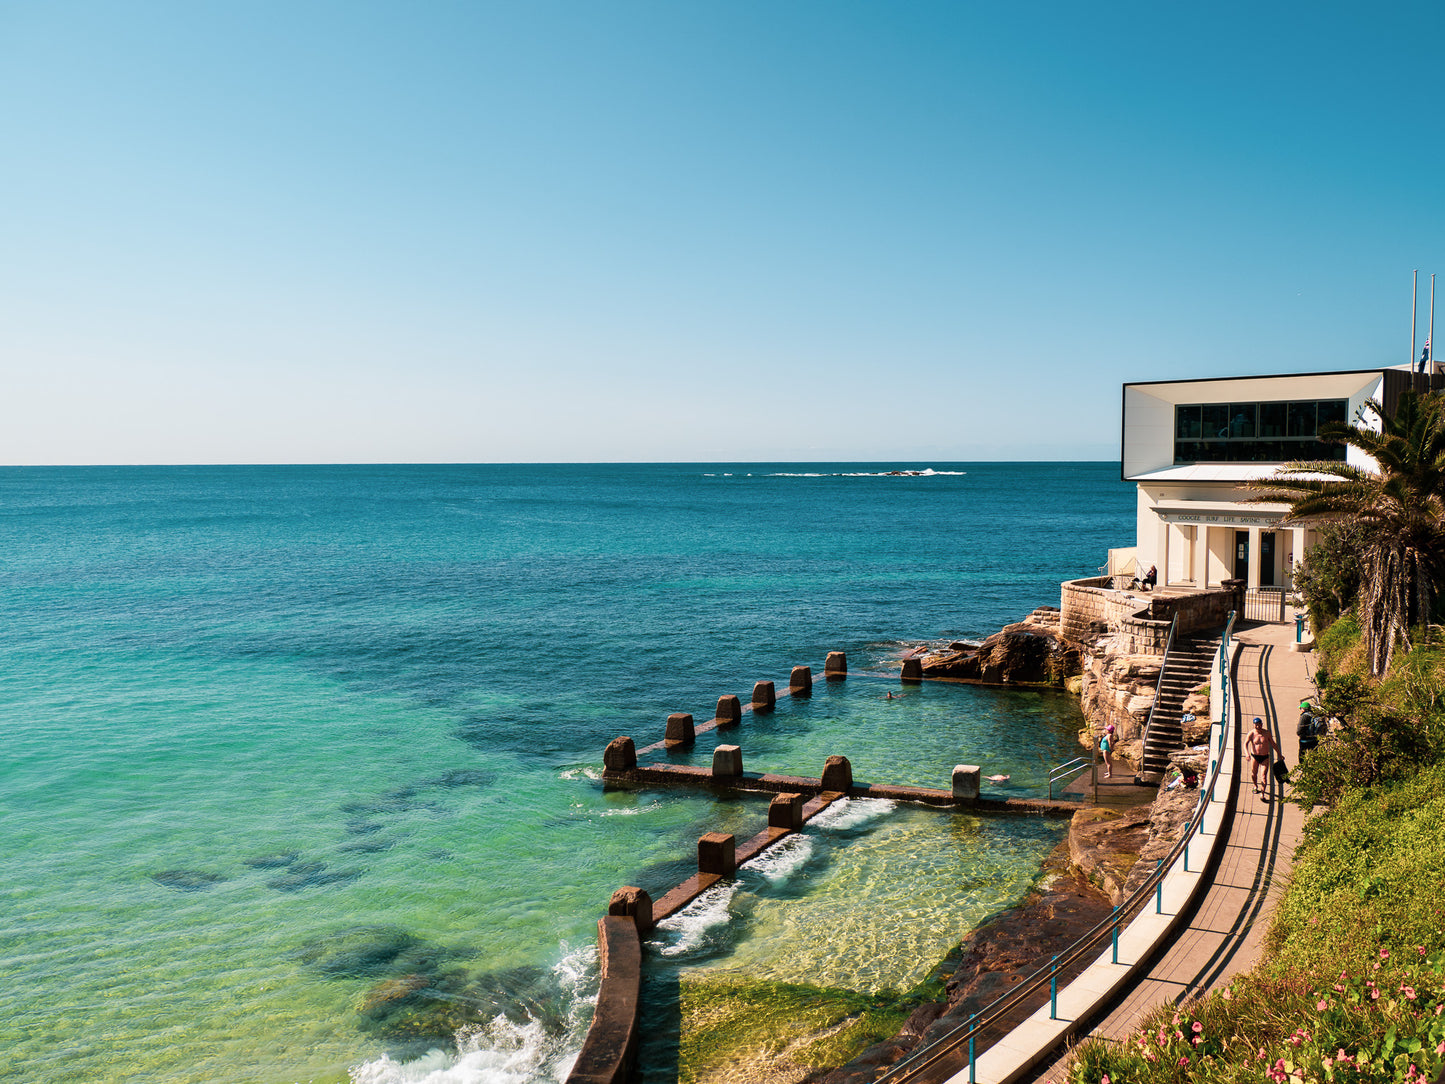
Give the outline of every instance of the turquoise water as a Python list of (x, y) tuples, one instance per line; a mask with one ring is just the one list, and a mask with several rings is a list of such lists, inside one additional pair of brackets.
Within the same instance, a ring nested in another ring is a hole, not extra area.
[[(931, 477), (880, 476), (900, 464), (792, 467), (711, 465), (0, 469), (2, 760), (0, 897), (0, 1081), (530, 1081), (562, 1077), (584, 1034), (595, 984), (594, 923), (620, 884), (664, 890), (686, 874), (702, 831), (756, 832), (764, 806), (679, 793), (605, 791), (596, 780), (603, 746), (618, 733), (654, 741), (671, 710), (708, 718), (717, 697), (822, 661), (828, 650), (847, 650), (855, 677), (730, 731), (751, 769), (816, 774), (828, 753), (849, 755), (859, 779), (946, 786), (950, 766), (966, 759), (1009, 774), (1016, 793), (1038, 793), (1040, 765), (1068, 749), (1075, 709), (1064, 696), (926, 685), (893, 702), (862, 671), (895, 669), (901, 641), (981, 635), (1056, 597), (1058, 580), (1089, 573), (1132, 534), (1132, 497), (1114, 465), (937, 464)], [(784, 975), (799, 948), (863, 936), (852, 913), (887, 912), (887, 939), (829, 978), (859, 988), (906, 984), (945, 934), (1018, 896), (1051, 840), (1039, 827), (856, 804), (662, 933), (653, 951), (676, 965)], [(907, 876), (927, 884), (925, 910), (894, 889)]]

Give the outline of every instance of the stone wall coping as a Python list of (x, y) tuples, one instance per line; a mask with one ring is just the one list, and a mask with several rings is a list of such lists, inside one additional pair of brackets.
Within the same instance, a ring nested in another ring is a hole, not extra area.
[(636, 923), (629, 917), (608, 915), (600, 920), (598, 926), (599, 965), (601, 980), (594, 1017), (581, 1050), (568, 1077), (568, 1084), (625, 1084), (638, 1038), (637, 1026), (642, 972), (641, 942)]

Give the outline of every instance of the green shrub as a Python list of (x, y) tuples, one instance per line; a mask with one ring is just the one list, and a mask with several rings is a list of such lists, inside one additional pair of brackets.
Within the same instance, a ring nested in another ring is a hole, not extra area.
[(1302, 597), (1309, 613), (1312, 628), (1319, 632), (1326, 630), (1354, 603), (1359, 593), (1361, 573), (1358, 555), (1363, 546), (1367, 529), (1361, 524), (1340, 522), (1321, 525), (1318, 543), (1308, 549), (1294, 571), (1294, 586)]
[(1362, 630), (1354, 613), (1346, 613), (1323, 630), (1316, 629), (1316, 648), (1319, 658), (1320, 671), (1333, 671), (1341, 666), (1356, 649), (1362, 645)]

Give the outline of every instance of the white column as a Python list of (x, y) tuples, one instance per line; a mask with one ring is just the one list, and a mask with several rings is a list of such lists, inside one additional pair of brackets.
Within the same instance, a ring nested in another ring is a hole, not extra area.
[(1207, 588), (1208, 582), (1209, 550), (1209, 527), (1202, 525), (1195, 525), (1194, 576), (1195, 586), (1199, 589)]
[(1290, 570), (1288, 587), (1292, 590), (1295, 586), (1294, 570), (1303, 561), (1306, 549), (1305, 532), (1305, 527), (1294, 527), (1289, 530), (1290, 544), (1293, 563)]
[(1258, 527), (1249, 527), (1248, 532), (1248, 549), (1247, 588), (1258, 588), (1260, 584), (1261, 552), (1261, 540), (1262, 530)]
[[(1168, 580), (1170, 526), (1165, 520), (1159, 519), (1155, 546), (1156, 558), (1149, 563), (1155, 565), (1158, 573), (1158, 579), (1156, 587), (1165, 585)], [(1148, 566), (1147, 564), (1140, 572), (1141, 579)]]

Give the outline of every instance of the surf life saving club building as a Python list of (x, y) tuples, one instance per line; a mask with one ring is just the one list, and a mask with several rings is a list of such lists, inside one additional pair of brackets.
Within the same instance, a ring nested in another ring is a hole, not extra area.
[(1122, 434), (1122, 478), (1137, 484), (1136, 566), (1140, 577), (1152, 565), (1158, 569), (1158, 585), (1202, 589), (1219, 586), (1227, 579), (1245, 580), (1247, 588), (1291, 589), (1294, 565), (1316, 541), (1316, 531), (1307, 525), (1279, 526), (1288, 508), (1282, 504), (1253, 504), (1245, 482), (1270, 478), (1286, 461), (1336, 460), (1373, 470), (1374, 460), (1342, 445), (1325, 443), (1318, 438), (1319, 427), (1332, 420), (1379, 429), (1379, 420), (1363, 409), (1367, 400), (1377, 400), (1392, 414), (1403, 389), (1439, 389), (1445, 381), (1440, 375), (1415, 374), (1408, 365), (1365, 370), (1270, 376), (1131, 383), (1123, 385)]

